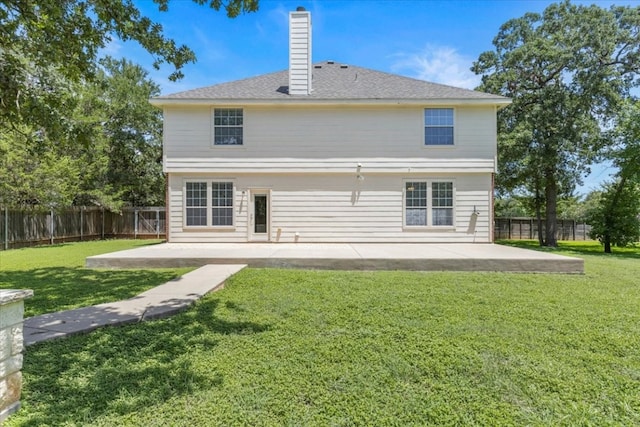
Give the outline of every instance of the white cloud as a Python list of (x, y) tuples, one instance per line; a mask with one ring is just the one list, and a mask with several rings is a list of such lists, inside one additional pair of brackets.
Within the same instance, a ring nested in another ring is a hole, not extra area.
[(107, 56), (117, 57), (121, 56), (121, 53), (123, 46), (122, 42), (114, 36), (113, 38), (106, 43), (104, 47), (99, 50), (98, 54), (100, 57)]
[(413, 77), (423, 80), (469, 89), (473, 89), (479, 85), (481, 81), (480, 76), (476, 76), (470, 69), (473, 59), (464, 56), (458, 53), (456, 49), (446, 46), (439, 46), (429, 44), (422, 51), (415, 53), (400, 53), (394, 56), (398, 59), (392, 66), (393, 72), (404, 72)]

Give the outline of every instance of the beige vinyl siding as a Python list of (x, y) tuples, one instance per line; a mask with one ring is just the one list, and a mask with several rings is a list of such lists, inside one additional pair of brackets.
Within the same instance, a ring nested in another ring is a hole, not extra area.
[(349, 173), (359, 161), (369, 173), (398, 172), (416, 173), (493, 172), (495, 168), (496, 144), (495, 107), (455, 107), (455, 146), (425, 147), (424, 142), (424, 108), (402, 106), (358, 107), (341, 106), (323, 107), (250, 106), (244, 108), (244, 145), (235, 147), (213, 147), (211, 141), (211, 107), (167, 107), (164, 114), (165, 172), (203, 173), (218, 172), (253, 173), (257, 171), (268, 173), (338, 172)]
[[(271, 241), (276, 242), (279, 229), (281, 242), (295, 242), (297, 233), (300, 242), (489, 242), (489, 220), (490, 174), (465, 174), (453, 176), (431, 175), (365, 175), (365, 181), (358, 181), (354, 173), (350, 175), (248, 175), (244, 176), (194, 175), (171, 174), (169, 178), (170, 221), (169, 228), (169, 238), (171, 242), (243, 242), (248, 240), (248, 198), (252, 188), (271, 189)], [(231, 230), (190, 230), (184, 226), (183, 185), (185, 179), (233, 179), (235, 186), (235, 228)], [(418, 180), (452, 180), (455, 188), (454, 227), (430, 227), (420, 230), (403, 230), (403, 183), (405, 179)], [(474, 207), (480, 214), (472, 229)]]

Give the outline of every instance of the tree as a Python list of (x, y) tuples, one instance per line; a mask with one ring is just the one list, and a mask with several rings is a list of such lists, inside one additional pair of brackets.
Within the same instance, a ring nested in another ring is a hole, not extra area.
[(560, 196), (569, 195), (588, 171), (588, 166), (599, 155), (606, 140), (602, 136), (602, 130), (614, 117), (623, 99), (629, 97), (630, 90), (637, 82), (637, 74), (640, 69), (640, 8), (614, 6), (606, 10), (595, 5), (583, 6), (566, 1), (548, 6), (542, 14), (528, 13), (503, 25), (493, 42), (495, 50), (482, 53), (471, 69), (477, 74), (482, 74), (481, 90), (504, 95), (513, 98), (513, 105), (500, 111), (498, 117), (499, 145), (497, 185), (507, 192), (527, 193), (533, 196), (538, 218), (545, 210), (546, 234), (540, 238), (541, 244), (556, 246), (557, 201)]
[[(42, 207), (80, 205), (98, 205), (117, 211), (123, 204), (136, 206), (164, 204), (165, 179), (162, 170), (161, 111), (150, 105), (147, 99), (159, 93), (159, 85), (148, 79), (146, 71), (128, 61), (105, 58), (92, 81), (66, 85), (70, 94), (66, 106), (64, 128), (78, 130), (74, 132), (47, 133), (24, 127), (0, 128), (0, 199), (4, 205)], [(80, 135), (86, 142), (79, 141)]]
[[(166, 62), (176, 67), (170, 78), (174, 80), (182, 77), (181, 68), (196, 59), (189, 48), (165, 37), (161, 26), (142, 15), (131, 0), (7, 0), (0, 3), (0, 204), (17, 206), (67, 206), (74, 202), (97, 203), (116, 210), (123, 200), (129, 204), (160, 203), (163, 183), (159, 162), (159, 112), (147, 104), (148, 96), (157, 94), (157, 86), (147, 80), (143, 71), (129, 64), (106, 61), (99, 65), (98, 53), (113, 37), (136, 41), (155, 57), (155, 68)], [(196, 4), (207, 5), (216, 10), (224, 9), (229, 17), (257, 10), (259, 0), (193, 0)], [(154, 0), (161, 11), (167, 11), (171, 0)], [(129, 91), (130, 99), (123, 101), (124, 91)], [(113, 98), (108, 100), (101, 96), (105, 92)]]
[(608, 156), (618, 169), (617, 180), (604, 186), (602, 191), (595, 194), (596, 203), (588, 213), (588, 222), (592, 226), (591, 237), (600, 240), (603, 244), (605, 253), (611, 253), (611, 245), (624, 246), (640, 241), (640, 102), (636, 100), (624, 103), (615, 126), (608, 134), (613, 143), (608, 146)]
[(77, 166), (76, 159), (69, 155), (62, 155), (58, 152), (40, 148), (41, 139), (27, 137), (27, 132), (11, 131), (0, 129), (0, 205), (5, 206), (38, 207), (46, 209), (71, 205), (79, 188), (79, 173)]
[(611, 245), (623, 247), (640, 241), (640, 187), (636, 184), (629, 184), (624, 178), (620, 178), (614, 182), (604, 185), (602, 191), (595, 193), (596, 204), (587, 214), (587, 221), (591, 226), (590, 237), (598, 240), (603, 244), (605, 253), (611, 253)]
[(504, 197), (496, 196), (494, 203), (494, 216), (498, 218), (530, 217), (531, 213), (521, 199), (517, 197)]
[[(56, 124), (65, 118), (65, 110), (59, 88), (55, 85), (60, 75), (65, 81), (75, 82), (92, 79), (95, 75), (99, 49), (104, 47), (113, 37), (136, 41), (155, 57), (154, 67), (158, 69), (161, 63), (170, 63), (176, 68), (170, 77), (173, 81), (182, 77), (181, 67), (195, 60), (194, 52), (184, 45), (178, 46), (174, 41), (164, 36), (162, 26), (143, 16), (131, 0), (6, 0), (0, 3), (0, 127), (18, 127), (25, 124), (36, 129), (43, 129), (54, 135), (62, 128)], [(258, 9), (258, 0), (192, 0), (201, 5), (207, 4), (215, 10), (225, 9), (229, 17), (234, 17), (243, 12), (251, 12)], [(167, 11), (171, 0), (154, 0), (161, 11)]]
[(164, 204), (165, 180), (162, 169), (162, 112), (148, 103), (149, 98), (159, 95), (160, 87), (148, 78), (148, 73), (139, 66), (125, 60), (117, 60), (107, 58), (101, 61), (102, 68), (99, 83), (93, 85), (93, 94), (99, 101), (95, 104), (101, 104), (103, 110), (100, 114), (104, 121), (102, 128), (106, 139), (108, 165), (105, 176), (107, 184), (119, 194), (119, 198), (127, 205), (138, 206), (155, 206)]

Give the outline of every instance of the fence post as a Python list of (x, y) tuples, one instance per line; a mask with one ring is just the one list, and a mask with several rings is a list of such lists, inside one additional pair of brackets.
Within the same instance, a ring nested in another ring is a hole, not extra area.
[(510, 218), (508, 218), (508, 239), (510, 240), (512, 237), (512, 219)]
[(159, 239), (160, 230), (159, 211), (160, 210), (156, 209), (156, 229), (157, 239)]
[(134, 239), (137, 239), (138, 229), (138, 210), (136, 209), (134, 209)]
[(9, 212), (7, 207), (5, 207), (4, 210), (4, 250), (8, 250), (9, 237), (8, 236), (9, 227), (8, 224), (9, 224), (8, 217), (8, 212)]
[(105, 238), (105, 212), (104, 207), (101, 207), (101, 239), (104, 240)]
[(85, 208), (84, 206), (82, 207), (80, 207), (80, 241), (83, 241), (83, 225), (84, 221), (83, 212)]
[(50, 211), (50, 242), (52, 246), (54, 243), (54, 213), (52, 208)]
[(522, 221), (520, 220), (518, 221), (519, 225), (519, 239), (522, 239)]

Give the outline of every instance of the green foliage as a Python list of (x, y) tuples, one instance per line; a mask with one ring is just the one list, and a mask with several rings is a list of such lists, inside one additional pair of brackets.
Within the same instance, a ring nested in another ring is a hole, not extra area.
[(42, 149), (44, 144), (42, 140), (30, 138), (20, 132), (5, 132), (0, 127), (0, 205), (7, 206), (17, 205), (28, 206), (38, 205), (43, 208), (52, 208), (71, 205), (79, 188), (79, 177), (80, 173), (77, 168), (76, 159), (69, 155)]
[(585, 275), (477, 273), (347, 272), (248, 269), (232, 277), (223, 290), (207, 296), (192, 309), (168, 319), (96, 331), (88, 335), (30, 346), (25, 353), (22, 409), (7, 420), (7, 426), (32, 425), (390, 425), (640, 425), (640, 360), (637, 355), (640, 339), (639, 249), (627, 249), (624, 254), (597, 255), (598, 243), (562, 245), (559, 254), (581, 253), (587, 263)]
[(571, 196), (562, 197), (562, 198), (558, 200), (557, 210), (559, 218), (566, 219), (570, 219), (575, 220), (581, 222), (585, 221), (587, 208), (587, 205), (585, 201), (581, 196), (575, 196), (571, 195)]
[(538, 209), (545, 208), (546, 228), (546, 244), (554, 246), (558, 196), (571, 194), (574, 187), (588, 171), (588, 166), (601, 152), (602, 145), (607, 141), (602, 137), (601, 126), (615, 117), (623, 99), (628, 97), (640, 67), (640, 39), (637, 35), (640, 24), (640, 7), (623, 7), (613, 6), (608, 10), (595, 6), (576, 5), (566, 1), (551, 5), (541, 14), (529, 13), (505, 23), (494, 40), (495, 50), (482, 53), (473, 67), (474, 72), (483, 75), (480, 90), (501, 94), (513, 98), (513, 105), (498, 112), (499, 141), (497, 185), (505, 192), (518, 192), (532, 195)]
[(104, 69), (102, 101), (107, 105), (105, 115), (109, 119), (103, 126), (109, 142), (109, 164), (107, 174), (107, 181), (122, 194), (122, 199), (126, 204), (134, 206), (164, 206), (165, 180), (162, 168), (162, 111), (148, 103), (148, 99), (160, 94), (160, 87), (148, 78), (148, 73), (140, 67), (125, 60), (117, 61), (107, 57), (102, 63)]
[(588, 221), (592, 226), (591, 237), (597, 239), (603, 243), (605, 252), (611, 252), (611, 245), (622, 247), (633, 244), (640, 241), (640, 101), (627, 101), (623, 106), (615, 127), (609, 132), (609, 136), (613, 142), (608, 148), (608, 155), (612, 160), (613, 164), (618, 167), (617, 179), (612, 183), (604, 185), (602, 190), (594, 194), (593, 198), (595, 202), (588, 213)]
[[(56, 122), (65, 117), (64, 109), (49, 108), (50, 105), (62, 106), (59, 100), (64, 99), (56, 84), (52, 84), (51, 77), (59, 75), (65, 80), (74, 82), (91, 79), (96, 71), (98, 51), (115, 37), (125, 41), (135, 40), (156, 59), (153, 66), (158, 69), (162, 63), (169, 63), (176, 68), (169, 78), (175, 80), (182, 77), (181, 67), (196, 60), (193, 51), (184, 45), (179, 45), (164, 35), (162, 26), (143, 16), (132, 1), (96, 0), (83, 1), (77, 0), (52, 1), (44, 0), (27, 1), (23, 0), (8, 0), (0, 3), (0, 77), (0, 125), (23, 123), (49, 131), (57, 126)], [(197, 4), (207, 5), (216, 10), (224, 8), (228, 16), (233, 17), (243, 12), (252, 12), (258, 9), (258, 0), (243, 0), (215, 1), (194, 0)], [(155, 0), (162, 12), (168, 10), (170, 0)]]
[(159, 88), (142, 68), (128, 61), (104, 58), (93, 81), (73, 85), (73, 99), (65, 113), (70, 126), (79, 131), (72, 135), (59, 135), (56, 139), (45, 133), (26, 127), (21, 130), (0, 127), (0, 164), (0, 200), (4, 205), (41, 207), (97, 204), (116, 211), (123, 205), (148, 206), (164, 205), (165, 180), (162, 171), (162, 124), (161, 111), (149, 104), (148, 99), (159, 94)]
[(81, 93), (82, 105), (78, 112), (79, 117), (93, 117), (97, 125), (94, 137), (94, 144), (86, 150), (86, 156), (93, 156), (90, 160), (83, 162), (85, 169), (83, 173), (82, 193), (76, 198), (76, 204), (98, 204), (109, 207), (117, 202), (132, 206), (155, 206), (164, 204), (165, 180), (162, 170), (162, 115), (160, 110), (150, 105), (148, 99), (159, 94), (160, 90), (157, 84), (148, 79), (148, 73), (139, 66), (125, 60), (117, 60), (107, 57), (101, 61), (101, 66), (93, 83), (85, 85)]
[(612, 159), (614, 165), (618, 167), (620, 177), (633, 183), (640, 184), (640, 101), (634, 99), (626, 102), (621, 109), (616, 125), (609, 135), (614, 144), (608, 150), (608, 157)]
[[(126, 62), (107, 59), (99, 61), (98, 52), (114, 38), (136, 41), (155, 58), (154, 68), (168, 62), (176, 68), (169, 78), (175, 80), (182, 77), (181, 67), (195, 60), (195, 54), (185, 45), (180, 46), (164, 35), (162, 26), (141, 15), (133, 1), (93, 0), (33, 1), (10, 0), (0, 2), (0, 163), (0, 204), (7, 205), (67, 206), (72, 203), (95, 203), (117, 211), (123, 203), (133, 205), (163, 205), (164, 180), (160, 164), (160, 112), (145, 104), (150, 96), (158, 94), (158, 88), (140, 68)], [(216, 10), (224, 9), (229, 17), (258, 10), (258, 0), (193, 0)], [(154, 0), (162, 12), (169, 9), (170, 0)], [(44, 177), (50, 181), (50, 185), (41, 186)]]
[(612, 245), (623, 247), (634, 244), (640, 241), (640, 187), (635, 184), (628, 185), (624, 180), (618, 181), (604, 185), (603, 190), (593, 195), (595, 203), (587, 215), (587, 221), (592, 227), (589, 237), (599, 240), (604, 246), (604, 251), (610, 254)]
[(494, 200), (494, 217), (499, 218), (531, 217), (535, 216), (533, 212), (527, 208), (526, 204), (520, 198), (514, 197), (496, 197)]
[(35, 295), (25, 301), (25, 317), (131, 298), (144, 291), (164, 283), (189, 271), (187, 268), (142, 270), (99, 270), (87, 269), (83, 267), (87, 256), (95, 255), (133, 248), (158, 242), (145, 240), (110, 240), (67, 244), (5, 251), (0, 251), (0, 289), (32, 289)]

